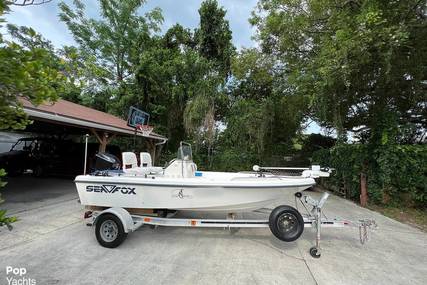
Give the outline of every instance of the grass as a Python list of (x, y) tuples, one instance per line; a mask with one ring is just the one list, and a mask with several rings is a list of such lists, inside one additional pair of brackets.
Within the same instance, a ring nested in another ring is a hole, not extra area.
[(368, 205), (369, 209), (379, 212), (384, 215), (391, 218), (406, 224), (410, 225), (419, 229), (427, 233), (427, 209), (424, 210), (412, 208), (400, 208), (387, 206), (387, 207), (375, 205)]

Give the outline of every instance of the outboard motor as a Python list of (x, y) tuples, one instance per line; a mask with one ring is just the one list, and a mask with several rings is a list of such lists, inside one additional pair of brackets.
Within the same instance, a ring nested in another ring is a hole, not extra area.
[(95, 167), (95, 171), (115, 170), (119, 170), (120, 168), (120, 160), (115, 156), (109, 153), (105, 153), (101, 152), (96, 154)]

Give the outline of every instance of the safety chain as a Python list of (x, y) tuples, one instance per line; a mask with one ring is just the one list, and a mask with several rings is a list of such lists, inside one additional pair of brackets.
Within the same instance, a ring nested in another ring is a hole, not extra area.
[(377, 225), (375, 221), (373, 220), (359, 220), (359, 234), (360, 242), (362, 245), (369, 240), (369, 233), (368, 235), (369, 230), (375, 230), (377, 227)]

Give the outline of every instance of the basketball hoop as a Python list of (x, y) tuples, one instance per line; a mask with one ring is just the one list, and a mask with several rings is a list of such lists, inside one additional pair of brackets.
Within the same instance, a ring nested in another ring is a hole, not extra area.
[(154, 127), (152, 126), (146, 125), (142, 125), (138, 124), (136, 127), (136, 129), (140, 130), (143, 135), (143, 136), (148, 137), (151, 133), (152, 132)]

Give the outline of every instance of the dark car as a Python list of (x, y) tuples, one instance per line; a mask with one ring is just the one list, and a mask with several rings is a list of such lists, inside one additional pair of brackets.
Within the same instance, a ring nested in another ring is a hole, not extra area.
[(32, 167), (31, 162), (31, 154), (33, 149), (37, 143), (37, 139), (33, 138), (21, 138), (12, 146), (9, 152), (0, 153), (0, 167), (6, 170), (9, 176), (14, 176), (22, 174), (25, 170)]
[[(35, 176), (39, 177), (51, 175), (68, 176), (75, 176), (83, 173), (84, 165), (84, 157), (85, 147), (84, 143), (77, 143), (71, 140), (58, 139), (54, 138), (25, 138), (19, 140), (9, 152), (3, 154), (0, 158), (0, 168), (4, 167), (10, 176), (22, 174), (25, 170), (30, 169)], [(95, 143), (88, 143), (88, 155), (87, 168), (89, 172), (92, 167), (93, 158), (97, 152), (99, 145)], [(111, 145), (107, 147), (107, 151), (115, 155), (120, 155), (120, 150), (117, 146)]]

